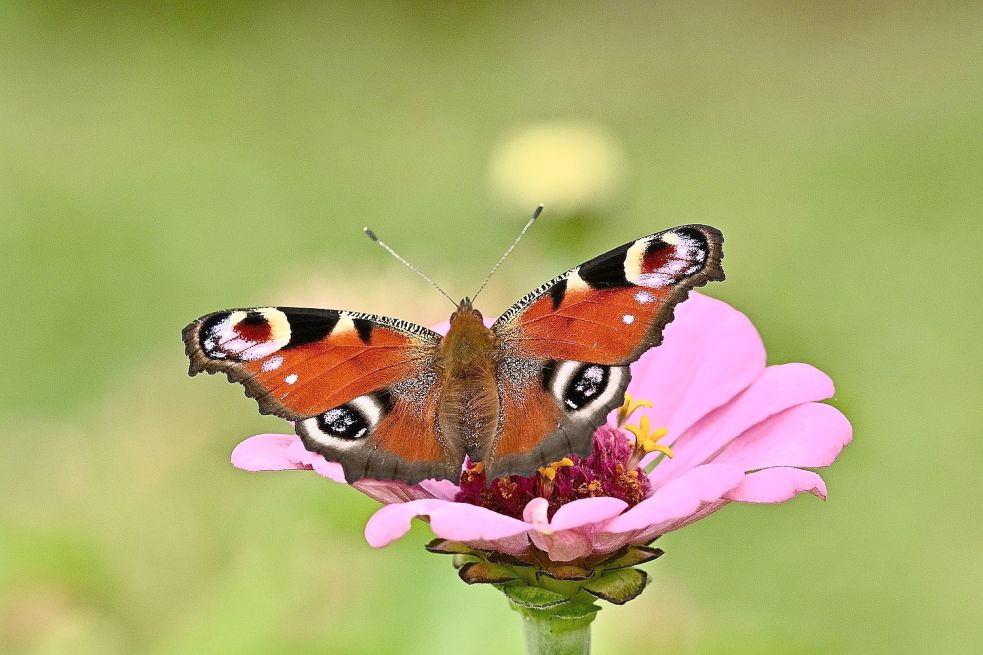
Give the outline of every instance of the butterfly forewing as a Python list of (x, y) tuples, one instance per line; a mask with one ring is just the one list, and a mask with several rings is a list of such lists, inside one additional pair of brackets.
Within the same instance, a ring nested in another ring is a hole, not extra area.
[(436, 376), (434, 357), (441, 336), (429, 329), (396, 319), (344, 311), (300, 308), (271, 307), (227, 310), (202, 317), (185, 328), (184, 337), (192, 375), (202, 371), (226, 373), (230, 380), (244, 384), (247, 395), (257, 399), (261, 410), (293, 421), (307, 448), (341, 463), (349, 480), (370, 477), (381, 479), (423, 479), (429, 477), (453, 477), (460, 466), (450, 462), (435, 433), (435, 410)]
[(689, 225), (646, 236), (607, 252), (543, 284), (504, 313), (492, 327), (499, 341), (502, 358), (499, 373), (503, 412), (499, 435), (485, 457), (487, 466), (497, 473), (526, 471), (574, 452), (584, 454), (590, 450), (592, 433), (612, 409), (620, 405), (631, 374), (627, 365), (661, 342), (663, 327), (672, 320), (674, 306), (684, 299), (692, 288), (722, 278), (722, 235), (714, 228), (702, 225)]

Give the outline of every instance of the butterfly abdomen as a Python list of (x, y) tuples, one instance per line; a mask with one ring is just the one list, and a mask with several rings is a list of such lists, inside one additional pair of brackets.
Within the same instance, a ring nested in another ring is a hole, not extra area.
[(442, 341), (438, 355), (442, 378), (442, 385), (438, 413), (438, 421), (445, 441), (456, 442), (473, 461), (479, 460), (484, 445), (489, 444), (496, 433), (499, 414), (499, 400), (496, 373), (495, 338), (493, 333), (485, 326), (479, 313), (463, 303), (452, 317), (450, 329)]
[(490, 375), (485, 377), (451, 378), (446, 380), (441, 396), (438, 413), (438, 418), (442, 435), (460, 444), (464, 452), (473, 461), (479, 461), (485, 445), (491, 442), (496, 432), (499, 415), (499, 404), (498, 389), (494, 377)]

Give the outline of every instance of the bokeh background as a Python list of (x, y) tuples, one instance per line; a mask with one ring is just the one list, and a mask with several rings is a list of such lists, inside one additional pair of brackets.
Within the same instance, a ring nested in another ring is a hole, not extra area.
[(178, 332), (191, 318), (227, 306), (298, 303), (381, 312), (429, 324), (446, 318), (450, 304), (363, 238), (366, 223), (458, 297), (470, 293), (539, 200), (548, 210), (490, 286), (479, 306), (492, 315), (539, 282), (607, 248), (672, 225), (699, 220), (726, 233), (728, 280), (707, 290), (749, 313), (765, 338), (771, 363), (805, 360), (836, 379), (838, 405), (855, 423), (855, 441), (828, 472), (829, 502), (805, 496), (778, 507), (733, 506), (660, 542), (668, 555), (648, 567), (655, 582), (637, 602), (602, 612), (594, 626), (595, 653), (968, 653), (983, 650), (983, 529), (976, 508), (983, 444), (981, 212), (983, 205), (983, 4), (837, 3), (501, 3), (484, 5), (265, 3), (86, 3), (0, 2), (0, 265), (5, 343), (0, 380), (0, 651), (6, 653), (501, 653), (521, 650), (519, 622), (496, 591), (463, 586), (446, 559), (423, 552), (424, 526), (387, 550), (372, 550), (361, 534), (374, 502), (310, 473), (246, 474), (228, 465), (229, 450), (247, 434), (286, 429), (217, 377), (189, 380)]

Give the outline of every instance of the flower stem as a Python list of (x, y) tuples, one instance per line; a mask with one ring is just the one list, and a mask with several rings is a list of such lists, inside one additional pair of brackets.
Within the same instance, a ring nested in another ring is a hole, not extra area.
[(590, 655), (590, 624), (596, 613), (575, 620), (552, 617), (540, 610), (516, 608), (522, 616), (527, 655)]

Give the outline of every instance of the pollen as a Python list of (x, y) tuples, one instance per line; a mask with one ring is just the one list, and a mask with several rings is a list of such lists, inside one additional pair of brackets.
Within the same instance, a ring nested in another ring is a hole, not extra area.
[(557, 472), (560, 468), (569, 467), (574, 465), (574, 463), (568, 456), (559, 461), (552, 463), (545, 467), (541, 467), (537, 470), (542, 476), (551, 481), (556, 478)]
[(604, 495), (604, 490), (603, 485), (600, 481), (595, 479), (587, 483), (581, 484), (578, 489), (578, 494), (582, 497), (596, 497)]
[(617, 426), (620, 427), (624, 426), (627, 421), (635, 411), (643, 407), (652, 408), (653, 406), (652, 402), (647, 400), (635, 400), (632, 395), (626, 392), (624, 395), (624, 403), (618, 411)]

